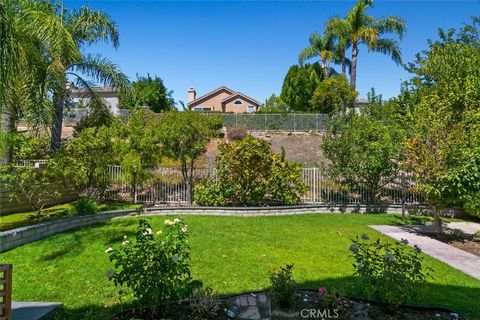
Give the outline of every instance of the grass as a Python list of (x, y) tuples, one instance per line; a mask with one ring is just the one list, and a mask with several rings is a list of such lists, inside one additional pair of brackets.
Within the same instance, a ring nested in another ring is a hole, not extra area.
[[(372, 237), (386, 238), (367, 226), (374, 224), (397, 224), (398, 217), (391, 215), (321, 214), (309, 215), (266, 217), (228, 217), (184, 216), (189, 226), (193, 275), (220, 294), (225, 294), (265, 288), (269, 286), (267, 270), (288, 263), (295, 263), (294, 276), (301, 287), (314, 287), (323, 286), (340, 289), (351, 295), (363, 296), (362, 289), (352, 275), (352, 259), (349, 254), (350, 239), (365, 232)], [(0, 261), (14, 264), (13, 296), (15, 301), (56, 301), (64, 303), (64, 307), (55, 318), (60, 319), (107, 319), (114, 313), (119, 311), (120, 307), (113, 284), (107, 280), (105, 273), (112, 266), (103, 250), (112, 245), (119, 245), (124, 235), (132, 236), (139, 219), (122, 219), (61, 234), (11, 250), (0, 255)], [(480, 306), (477, 301), (480, 294), (480, 282), (430, 257), (426, 257), (426, 265), (434, 269), (434, 277), (425, 289), (418, 304), (446, 307), (465, 314), (469, 319), (480, 319)], [(162, 227), (165, 217), (153, 217), (150, 221), (155, 231)], [(128, 306), (131, 299), (123, 302)]]
[[(14, 213), (0, 216), (0, 231), (4, 231), (42, 222), (63, 218), (73, 215), (71, 213), (74, 208), (74, 202), (64, 204), (56, 205), (43, 210), (41, 215), (37, 216), (33, 211), (28, 212)], [(116, 201), (109, 201), (99, 204), (99, 210), (102, 211), (121, 209), (137, 208), (142, 206), (137, 204), (128, 204)]]

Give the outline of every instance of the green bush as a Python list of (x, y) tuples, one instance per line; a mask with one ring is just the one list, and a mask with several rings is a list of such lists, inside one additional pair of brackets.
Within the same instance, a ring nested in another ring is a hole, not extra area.
[(109, 271), (109, 277), (119, 289), (120, 295), (125, 291), (121, 290), (126, 288), (132, 292), (134, 296), (142, 306), (156, 306), (181, 299), (190, 297), (194, 291), (201, 287), (201, 283), (192, 279), (190, 269), (190, 252), (187, 240), (187, 226), (179, 219), (172, 220), (165, 220), (165, 229), (154, 232), (146, 220), (140, 220), (134, 239), (131, 243), (126, 235), (120, 247), (114, 249), (110, 247), (106, 251), (109, 255), (110, 261), (114, 263), (115, 271)]
[(91, 198), (85, 197), (86, 198), (82, 198), (74, 203), (74, 206), (73, 213), (77, 215), (91, 215), (95, 214), (99, 212), (99, 204), (96, 200)]
[(207, 179), (196, 186), (194, 195), (196, 203), (203, 206), (248, 205), (246, 206), (274, 205), (291, 205), (299, 203), (302, 195), (307, 189), (302, 179), (302, 168), (299, 164), (287, 161), (284, 157), (284, 153), (280, 154), (273, 153), (268, 142), (248, 135), (243, 140), (220, 144), (219, 149), (220, 153), (216, 160), (216, 179)]
[(276, 269), (269, 271), (269, 273), (271, 284), (272, 292), (271, 292), (273, 300), (277, 303), (282, 306), (292, 306), (296, 289), (296, 284), (293, 278), (292, 273), (294, 266), (291, 264), (280, 268), (279, 270)]
[(373, 299), (379, 302), (387, 309), (393, 309), (403, 304), (414, 302), (418, 295), (419, 289), (430, 275), (429, 270), (424, 270), (422, 265), (424, 258), (419, 247), (409, 248), (407, 239), (400, 242), (391, 243), (378, 240), (370, 242), (367, 235), (362, 235), (360, 240), (357, 236), (349, 248), (355, 260), (354, 266), (356, 275), (360, 278), (363, 289), (369, 299)]

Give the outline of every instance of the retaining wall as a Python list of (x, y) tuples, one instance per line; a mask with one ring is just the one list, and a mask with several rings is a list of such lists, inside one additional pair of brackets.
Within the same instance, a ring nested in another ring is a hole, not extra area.
[[(313, 213), (342, 212), (349, 213), (402, 213), (402, 206), (380, 206), (352, 205), (303, 205), (301, 206), (273, 207), (188, 207), (155, 207), (143, 209), (114, 210), (86, 216), (78, 216), (51, 221), (46, 222), (10, 230), (4, 232), (0, 232), (0, 252), (7, 251), (22, 245), (48, 237), (52, 235), (85, 226), (104, 222), (114, 218), (126, 218), (146, 216), (165, 215), (200, 215), (223, 216), (268, 216), (291, 215)], [(406, 213), (414, 213), (421, 212), (427, 209), (424, 205), (411, 205), (405, 208)]]

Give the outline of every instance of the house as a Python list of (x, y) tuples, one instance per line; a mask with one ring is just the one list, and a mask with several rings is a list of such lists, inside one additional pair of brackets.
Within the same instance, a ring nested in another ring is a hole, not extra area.
[[(118, 108), (119, 100), (116, 93), (115, 88), (111, 87), (95, 87), (93, 90), (104, 100), (109, 108), (111, 113), (115, 116), (120, 114), (119, 107)], [(72, 84), (68, 84), (67, 88), (69, 91), (69, 101), (71, 106), (75, 108), (81, 107), (89, 98), (84, 89), (80, 89)]]
[(213, 112), (244, 113), (253, 113), (257, 111), (260, 105), (258, 101), (240, 92), (235, 91), (223, 86), (197, 98), (195, 89), (191, 87), (188, 91), (188, 108), (193, 111)]

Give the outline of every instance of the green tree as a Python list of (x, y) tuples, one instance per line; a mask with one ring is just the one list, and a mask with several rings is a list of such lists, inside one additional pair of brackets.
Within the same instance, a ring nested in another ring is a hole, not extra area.
[(417, 174), (419, 186), (425, 193), (433, 209), (439, 232), (443, 231), (439, 209), (444, 206), (454, 204), (463, 204), (465, 208), (475, 214), (475, 203), (478, 203), (478, 171), (476, 167), (478, 159), (478, 147), (480, 143), (480, 37), (479, 18), (473, 18), (472, 24), (466, 25), (459, 31), (452, 29), (447, 32), (439, 30), (440, 40), (433, 42), (429, 40), (429, 49), (418, 55), (416, 60), (407, 67), (413, 74), (412, 79), (406, 84), (401, 103), (406, 106), (406, 124), (409, 128), (408, 137), (405, 141), (406, 151), (406, 167)]
[(334, 179), (342, 179), (346, 185), (353, 189), (359, 186), (365, 188), (369, 193), (366, 201), (376, 201), (379, 195), (380, 189), (394, 179), (398, 173), (402, 148), (403, 130), (393, 122), (389, 122), (382, 119), (378, 119), (374, 116), (375, 112), (367, 111), (361, 114), (351, 113), (334, 117), (331, 124), (328, 128), (322, 146), (325, 157), (331, 161), (327, 166), (328, 173)]
[(338, 76), (326, 78), (319, 83), (313, 94), (313, 96), (310, 102), (314, 111), (322, 113), (331, 113), (335, 111), (344, 111), (353, 107), (356, 98), (358, 94), (348, 82), (342, 74)]
[(292, 111), (301, 112), (311, 111), (310, 101), (317, 86), (323, 76), (323, 72), (321, 66), (317, 63), (311, 65), (307, 64), (302, 66), (295, 65), (291, 66), (283, 82), (280, 98), (290, 107)]
[(258, 113), (283, 113), (290, 112), (290, 108), (284, 103), (282, 99), (274, 94), (272, 94), (260, 107)]
[(372, 16), (366, 14), (366, 10), (374, 5), (372, 0), (358, 0), (348, 13), (346, 18), (335, 17), (329, 20), (326, 25), (327, 34), (336, 34), (340, 37), (347, 40), (351, 44), (352, 50), (350, 77), (350, 83), (355, 89), (356, 85), (357, 63), (360, 45), (365, 44), (369, 51), (390, 55), (393, 61), (399, 65), (401, 62), (401, 52), (397, 40), (386, 38), (381, 38), (382, 35), (389, 34), (395, 34), (401, 39), (406, 32), (406, 23), (402, 18), (391, 16), (383, 17), (378, 19)]
[(206, 152), (206, 146), (210, 140), (218, 135), (222, 124), (219, 118), (215, 117), (209, 117), (202, 114), (188, 111), (187, 112), (169, 111), (162, 116), (161, 123), (158, 133), (159, 140), (162, 150), (163, 155), (175, 161), (179, 161), (183, 177), (187, 187), (187, 200), (190, 205), (193, 200), (193, 187), (194, 165), (199, 156)]
[(172, 96), (173, 91), (167, 90), (161, 78), (157, 77), (152, 78), (149, 74), (145, 77), (141, 77), (137, 76), (137, 80), (133, 83), (131, 93), (120, 95), (120, 107), (131, 110), (141, 107), (148, 106), (153, 111), (157, 113), (174, 109), (175, 102)]
[(319, 57), (323, 72), (324, 77), (328, 77), (330, 74), (330, 63), (334, 61), (336, 53), (334, 43), (334, 38), (331, 34), (327, 34), (321, 35), (315, 32), (309, 37), (310, 46), (302, 50), (299, 55), (299, 63), (302, 65), (305, 60), (310, 59), (314, 57)]

